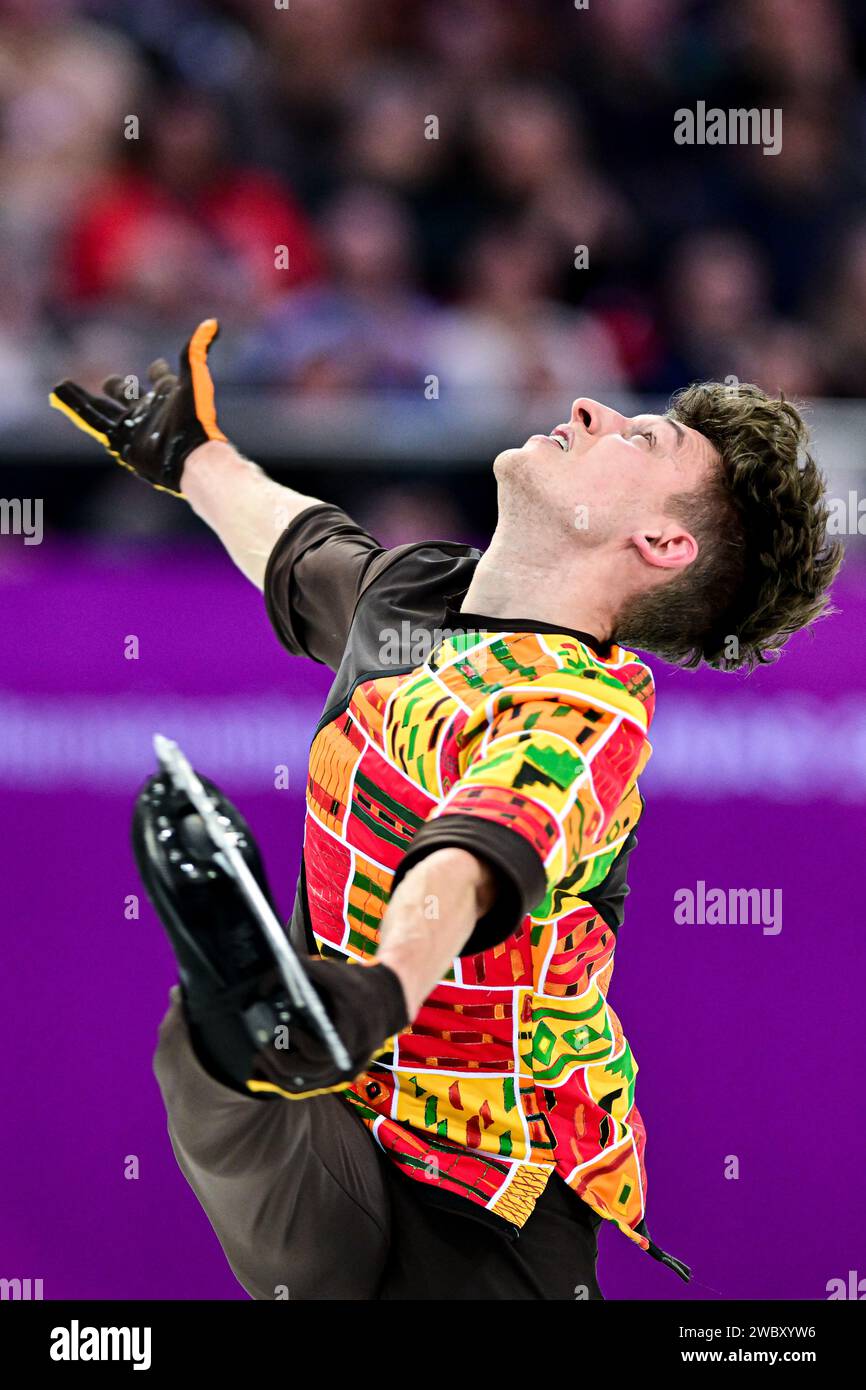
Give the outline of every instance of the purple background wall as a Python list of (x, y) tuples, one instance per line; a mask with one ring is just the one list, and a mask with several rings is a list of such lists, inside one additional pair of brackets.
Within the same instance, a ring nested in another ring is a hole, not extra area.
[[(0, 1277), (43, 1278), (45, 1297), (243, 1298), (204, 1216), (174, 1163), (150, 1061), (173, 972), (171, 953), (143, 894), (139, 921), (124, 918), (124, 899), (140, 890), (127, 840), (134, 789), (152, 769), (151, 733), (165, 731), (239, 803), (259, 834), (282, 911), (290, 910), (298, 861), (305, 752), (329, 673), (283, 654), (269, 630), (259, 598), (214, 548), (163, 553), (73, 547), (53, 541), (0, 551), (0, 759), (3, 933), (0, 1011), (3, 1141), (0, 1156)], [(837, 588), (842, 614), (794, 643), (779, 667), (747, 679), (659, 670), (655, 752), (644, 782), (647, 803), (611, 994), (641, 1067), (637, 1097), (648, 1128), (649, 1222), (655, 1241), (692, 1264), (697, 1279), (689, 1289), (610, 1229), (601, 1235), (601, 1284), (610, 1298), (824, 1298), (828, 1281), (865, 1266), (862, 1000), (866, 944), (862, 890), (866, 795), (866, 573), (851, 566)], [(703, 879), (709, 887), (782, 889), (783, 930), (767, 936), (759, 925), (685, 926), (674, 922), (674, 893)], [(274, 766), (290, 766), (290, 790), (274, 790)], [(124, 1178), (126, 1156), (138, 1155), (140, 1179)], [(139, 638), (139, 660), (123, 658), (128, 636)], [(739, 1159), (739, 1179), (725, 1179), (726, 1159)]]

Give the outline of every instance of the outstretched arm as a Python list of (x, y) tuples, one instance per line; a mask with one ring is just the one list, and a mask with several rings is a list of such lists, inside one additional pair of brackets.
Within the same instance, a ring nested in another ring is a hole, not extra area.
[(253, 462), (241, 456), (219, 428), (207, 355), (220, 330), (216, 319), (201, 322), (181, 352), (176, 375), (162, 359), (151, 365), (143, 395), (134, 376), (108, 378), (99, 396), (70, 380), (61, 381), (50, 394), (50, 403), (104, 447), (113, 459), (151, 486), (185, 500), (215, 532), (239, 568), (265, 595), (268, 612), (281, 643), (293, 654), (307, 656), (337, 670), (341, 664), (357, 602), (366, 585), (374, 580), (392, 555), (342, 509), (274, 482)]
[(49, 402), (97, 441), (119, 463), (156, 488), (187, 499), (197, 514), (211, 526), (243, 573), (261, 589), (269, 556), (279, 535), (298, 514), (319, 502), (272, 481), (253, 463), (239, 456), (217, 424), (213, 385), (208, 365), (208, 353), (220, 330), (216, 319), (201, 322), (181, 352), (177, 375), (160, 359), (149, 368), (149, 389), (141, 395), (134, 377), (111, 376), (103, 385), (104, 396), (96, 396), (69, 379), (56, 385)]
[(193, 450), (183, 466), (182, 491), (195, 513), (212, 528), (237, 566), (250, 581), (262, 591), (268, 559), (278, 538), (292, 520), (309, 507), (320, 505), (320, 500), (270, 480), (257, 464), (241, 456), (231, 444), (221, 441), (209, 441)]

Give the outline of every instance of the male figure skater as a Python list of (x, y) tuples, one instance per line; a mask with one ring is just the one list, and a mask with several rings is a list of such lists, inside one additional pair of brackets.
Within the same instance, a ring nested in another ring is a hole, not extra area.
[[(190, 811), (153, 778), (136, 805), (136, 848), (147, 886), (174, 943), (181, 970), (155, 1058), (177, 1160), (208, 1215), (239, 1281), (254, 1298), (371, 1299), (598, 1298), (596, 1232), (603, 1219), (687, 1279), (689, 1269), (651, 1241), (645, 1220), (644, 1128), (633, 1097), (637, 1065), (607, 996), (641, 802), (637, 781), (649, 757), (654, 679), (632, 645), (682, 665), (748, 666), (774, 656), (790, 635), (822, 614), (841, 551), (827, 544), (824, 490), (796, 408), (751, 386), (694, 385), (677, 394), (667, 415), (628, 418), (593, 400), (577, 398), (565, 423), (497, 456), (499, 520), (486, 552), (439, 540), (385, 550), (341, 509), (272, 482), (218, 430), (207, 354), (218, 327), (209, 319), (190, 338), (176, 378), (162, 361), (151, 368), (152, 391), (130, 403), (116, 377), (98, 398), (65, 381), (51, 399), (140, 478), (185, 498), (264, 596), (269, 617), (287, 650), (329, 665), (336, 677), (311, 746), (303, 865), (289, 934), (353, 1059), (349, 1072), (339, 1073), (307, 1020), (291, 1017), (276, 983), (272, 957)], [(261, 886), (265, 876), (246, 826), (224, 801)]]

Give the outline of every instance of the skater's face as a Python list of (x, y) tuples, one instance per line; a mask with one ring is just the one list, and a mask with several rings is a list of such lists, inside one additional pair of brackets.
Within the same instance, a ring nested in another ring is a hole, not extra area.
[(575, 399), (569, 420), (547, 435), (534, 435), (520, 448), (506, 450), (497, 457), (494, 467), (499, 486), (501, 512), (522, 513), (523, 523), (538, 535), (570, 534), (571, 540), (589, 546), (637, 544), (642, 549), (646, 539), (662, 548), (649, 558), (655, 563), (686, 564), (697, 554), (694, 541), (683, 535), (683, 523), (671, 514), (683, 509), (670, 506), (673, 497), (700, 489), (719, 465), (718, 455), (704, 436), (666, 416), (646, 414), (630, 418), (590, 398)]

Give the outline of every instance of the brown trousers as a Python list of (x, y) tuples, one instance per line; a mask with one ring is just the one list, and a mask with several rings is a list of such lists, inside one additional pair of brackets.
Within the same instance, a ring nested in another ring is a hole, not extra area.
[(154, 1067), (167, 1111), (169, 1133), (177, 1162), (208, 1216), (231, 1267), (242, 1286), (254, 1299), (374, 1299), (388, 1255), (390, 1210), (383, 1172), (374, 1144), (358, 1118), (336, 1094), (295, 1101), (270, 1101), (245, 1096), (220, 1084), (204, 1070), (191, 1047), (178, 985), (171, 990), (171, 1005), (161, 1025)]
[(596, 1276), (598, 1217), (557, 1178), (551, 1180), (516, 1242), (469, 1217), (432, 1207), (413, 1181), (395, 1172), (355, 1113), (335, 1094), (300, 1101), (256, 1099), (225, 1087), (201, 1067), (190, 1041), (177, 985), (161, 1027), (154, 1067), (167, 1110), (169, 1133), (177, 1162), (200, 1202), (241, 1285), (254, 1299), (402, 1300), (601, 1299)]

